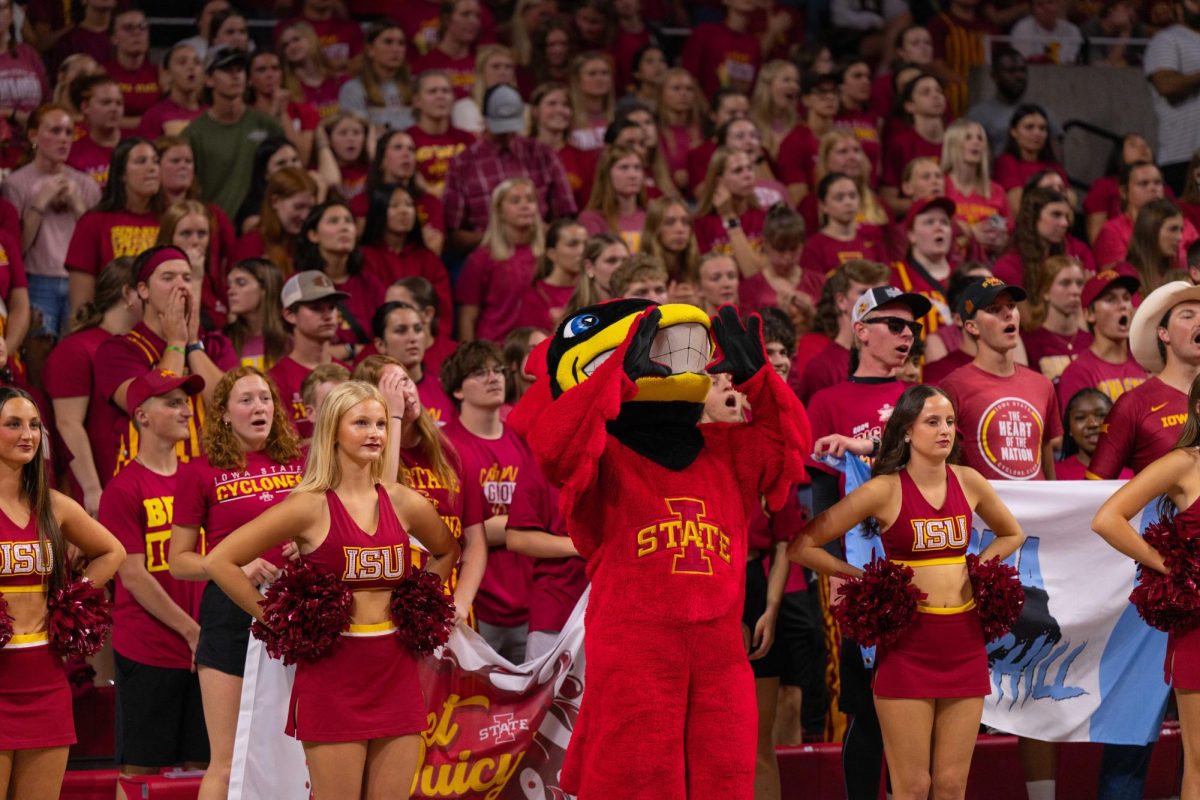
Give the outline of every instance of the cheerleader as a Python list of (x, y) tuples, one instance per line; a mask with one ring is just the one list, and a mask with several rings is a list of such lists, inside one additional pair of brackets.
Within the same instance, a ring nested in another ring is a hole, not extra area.
[(11, 630), (12, 636), (0, 650), (0, 734), (0, 797), (58, 798), (67, 763), (69, 746), (75, 743), (72, 695), (62, 660), (49, 645), (48, 598), (71, 580), (68, 544), (80, 551), (89, 560), (81, 580), (101, 587), (112, 578), (126, 555), (118, 540), (90, 516), (73, 500), (49, 488), (43, 436), (47, 434), (34, 401), (24, 390), (4, 386), (0, 390), (0, 600), (0, 629)]
[[(913, 568), (913, 585), (924, 594), (914, 621), (892, 646), (880, 647), (873, 688), (895, 800), (924, 800), (931, 795), (942, 800), (963, 799), (985, 696), (991, 693), (985, 642), (965, 561), (975, 511), (997, 536), (980, 555), (980, 561), (1008, 557), (1024, 540), (1020, 526), (984, 478), (975, 469), (949, 465), (956, 443), (956, 414), (948, 397), (938, 388), (917, 384), (901, 394), (883, 435), (870, 480), (810, 522), (788, 549), (789, 558), (826, 575), (857, 576), (863, 572), (821, 548), (860, 523), (874, 519), (889, 560)], [(863, 456), (872, 445), (864, 439)]]
[(419, 684), (416, 657), (399, 642), (391, 616), (391, 592), (410, 572), (409, 534), (416, 538), (430, 555), (427, 569), (446, 581), (459, 556), (459, 546), (430, 503), (415, 491), (383, 477), (390, 415), (383, 395), (372, 385), (352, 380), (333, 389), (322, 404), (303, 480), (286, 499), (234, 532), (204, 559), (209, 576), (242, 608), (262, 620), (264, 599), (241, 567), (291, 539), (298, 544), (302, 561), (341, 580), (354, 593), (349, 629), (322, 659), (298, 662), (286, 731), (303, 742), (315, 800), (342, 797), (409, 797), (421, 750), (420, 732), (427, 726), (427, 710)]

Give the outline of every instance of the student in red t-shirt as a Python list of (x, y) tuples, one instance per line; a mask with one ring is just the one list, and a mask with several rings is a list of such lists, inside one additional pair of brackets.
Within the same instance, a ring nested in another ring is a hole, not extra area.
[(957, 426), (962, 438), (964, 460), (989, 479), (1007, 480), (1054, 479), (1053, 454), (1057, 439), (1062, 436), (1061, 417), (1053, 386), (1047, 378), (1016, 363), (1013, 356), (1020, 342), (1019, 333), (1020, 313), (1016, 304), (1026, 299), (1026, 292), (992, 277), (977, 280), (965, 289), (958, 305), (965, 335), (977, 342), (978, 351), (973, 362), (953, 372), (940, 383), (953, 402), (958, 414)]
[(755, 179), (753, 163), (747, 153), (720, 148), (713, 155), (704, 183), (700, 190), (693, 224), (701, 255), (713, 252), (732, 256), (741, 274), (747, 277), (762, 271), (765, 262), (761, 254), (762, 227), (766, 216), (754, 193)]
[(800, 95), (800, 72), (793, 62), (782, 60), (773, 60), (764, 65), (758, 75), (751, 101), (750, 117), (758, 127), (764, 148), (772, 161), (778, 161), (782, 142), (800, 121), (798, 111)]
[(1082, 388), (1096, 388), (1114, 401), (1124, 393), (1144, 382), (1148, 376), (1145, 371), (1130, 355), (1128, 345), (1129, 330), (1133, 315), (1133, 296), (1141, 286), (1136, 278), (1110, 269), (1101, 272), (1087, 281), (1082, 294), (1082, 303), (1088, 327), (1093, 336), (1092, 344), (1064, 370), (1056, 386), (1059, 402), (1062, 407)]
[(202, 60), (193, 48), (186, 44), (176, 44), (164, 55), (163, 66), (169, 88), (166, 94), (152, 104), (142, 113), (137, 135), (152, 141), (165, 134), (177, 135), (203, 111), (202, 96), (205, 75)]
[[(1064, 409), (1064, 436), (1060, 458), (1055, 467), (1057, 480), (1084, 480), (1099, 440), (1105, 421), (1113, 406), (1113, 402), (1102, 392), (1092, 387), (1079, 390), (1067, 400)], [(1120, 479), (1127, 479), (1134, 474), (1127, 468), (1121, 472)]]
[(788, 188), (789, 199), (794, 206), (799, 207), (800, 203), (815, 186), (818, 179), (814, 173), (819, 150), (820, 138), (832, 129), (839, 105), (839, 83), (836, 75), (815, 73), (805, 73), (801, 79), (801, 100), (806, 112), (804, 121), (796, 126), (781, 140), (777, 161), (780, 179)]
[(739, 306), (744, 310), (754, 310), (766, 307), (775, 307), (790, 312), (794, 304), (810, 316), (825, 282), (825, 274), (804, 271), (800, 263), (805, 241), (805, 226), (802, 217), (784, 204), (779, 204), (768, 210), (763, 229), (764, 255), (768, 267), (763, 271), (739, 283)]
[[(638, 70), (641, 55), (645, 48), (654, 46), (651, 32), (646, 23), (641, 0), (614, 0), (613, 13), (616, 23), (614, 36), (607, 49), (615, 65), (615, 85), (618, 95), (622, 94), (630, 90), (634, 72)], [(666, 67), (665, 58), (661, 67)]]
[(841, 173), (853, 179), (858, 191), (860, 208), (856, 217), (858, 222), (878, 227), (881, 233), (885, 233), (892, 220), (891, 212), (880, 200), (874, 189), (875, 182), (870, 164), (858, 140), (852, 132), (841, 128), (834, 128), (823, 135), (819, 142), (813, 176), (815, 180), (814, 191), (806, 194), (797, 209), (804, 217), (806, 225), (813, 231), (819, 230), (821, 226), (819, 204), (816, 187), (825, 176), (834, 173)]
[(311, 438), (313, 428), (301, 395), (301, 385), (309, 373), (319, 365), (334, 362), (331, 347), (338, 339), (338, 302), (348, 295), (336, 289), (327, 275), (317, 271), (296, 272), (285, 284), (279, 295), (284, 318), (292, 337), (292, 350), (270, 369), (269, 374), (276, 385), (288, 416), (303, 441)]
[(336, 200), (328, 200), (312, 210), (301, 229), (296, 255), (296, 269), (301, 270), (320, 270), (331, 280), (335, 289), (347, 295), (338, 302), (340, 322), (338, 340), (345, 348), (334, 347), (334, 354), (351, 363), (358, 349), (371, 342), (370, 327), (375, 310), (382, 302), (386, 284), (365, 269), (366, 262), (358, 242), (354, 216), (346, 203)]
[(120, 126), (127, 130), (137, 128), (142, 114), (152, 106), (162, 94), (159, 69), (148, 57), (150, 48), (149, 25), (145, 15), (141, 10), (130, 8), (118, 12), (114, 18), (112, 29), (112, 60), (104, 65), (105, 72), (116, 81), (122, 93), (124, 105), (124, 115)]
[(367, 149), (369, 126), (365, 119), (351, 111), (339, 111), (322, 123), (328, 136), (330, 149), (335, 157), (342, 178), (337, 189), (344, 200), (351, 202), (366, 191), (367, 178), (371, 162)]
[(394, 359), (403, 367), (408, 378), (415, 386), (422, 406), (437, 425), (442, 426), (457, 415), (457, 409), (442, 388), (436, 371), (426, 367), (425, 358), (429, 345), (425, 321), (420, 312), (410, 304), (392, 300), (380, 306), (372, 321), (375, 348), (379, 354)]
[(456, 349), (458, 342), (450, 336), (452, 332), (448, 323), (444, 323), (439, 311), (439, 299), (434, 287), (426, 278), (419, 276), (410, 276), (396, 281), (386, 289), (385, 303), (395, 301), (407, 303), (417, 309), (425, 322), (427, 348), (425, 358), (431, 373), (436, 374), (444, 360)]
[[(1020, 208), (1024, 183), (1033, 173), (1046, 168), (1054, 169), (1066, 179), (1065, 171), (1054, 154), (1051, 144), (1046, 112), (1039, 106), (1032, 104), (1023, 104), (1014, 111), (1003, 153), (995, 161), (995, 178), (1007, 192), (1010, 209), (1015, 216)], [(1072, 206), (1076, 205), (1072, 196)]]
[(731, 86), (748, 95), (753, 88), (755, 77), (762, 58), (761, 46), (757, 37), (749, 32), (750, 16), (755, 10), (754, 0), (725, 0), (726, 16), (721, 23), (702, 23), (694, 28), (681, 56), (681, 66), (699, 79), (702, 88), (706, 95), (711, 95), (721, 86)]
[(697, 286), (698, 300), (697, 304), (709, 315), (715, 315), (722, 306), (736, 303), (738, 294), (739, 272), (736, 263), (731, 256), (710, 252), (701, 257), (698, 269), (698, 279)]
[(586, 208), (579, 214), (578, 221), (590, 235), (607, 231), (621, 236), (633, 252), (639, 249), (640, 237), (645, 221), (646, 196), (645, 171), (641, 156), (633, 150), (619, 145), (611, 145), (603, 150), (597, 168), (591, 197)]
[(1069, 364), (1090, 345), (1092, 337), (1090, 332), (1083, 327), (1082, 294), (1088, 275), (1078, 260), (1070, 256), (1050, 256), (1042, 262), (1031, 303), (1031, 316), (1042, 319), (1035, 329), (1024, 332), (1022, 337), (1030, 367), (1056, 383)]
[(685, 190), (689, 187), (688, 153), (704, 141), (704, 94), (690, 71), (679, 68), (668, 69), (663, 76), (656, 105), (662, 151), (676, 186), (679, 190)]
[(120, 256), (137, 256), (155, 243), (159, 229), (158, 216), (162, 209), (160, 192), (161, 178), (158, 155), (152, 144), (138, 137), (122, 140), (113, 153), (110, 178), (96, 207), (79, 218), (67, 249), (65, 264), (69, 274), (69, 300), (72, 313), (93, 297), (96, 277), (103, 265)]
[(115, 148), (122, 138), (121, 124), (124, 117), (124, 103), (121, 91), (116, 81), (105, 73), (82, 76), (70, 84), (70, 98), (72, 105), (82, 113), (85, 134), (73, 142), (67, 164), (93, 178), (102, 190), (109, 180), (110, 163)]
[(388, 286), (403, 277), (418, 275), (430, 281), (437, 293), (439, 301), (439, 313), (446, 318), (451, 318), (453, 307), (450, 278), (443, 263), (426, 244), (426, 226), (419, 224), (420, 209), (411, 187), (396, 184), (389, 192), (372, 191), (361, 238), (366, 271)]
[(582, 269), (583, 251), (589, 234), (583, 225), (567, 218), (554, 221), (546, 230), (544, 251), (539, 259), (532, 283), (527, 289), (521, 302), (520, 317), (521, 325), (551, 331), (556, 328), (575, 289)]
[[(298, 5), (298, 18), (310, 24), (316, 33), (321, 44), (325, 57), (336, 72), (346, 72), (352, 59), (362, 52), (364, 44), (364, 38), (362, 29), (357, 22), (336, 16), (340, 6), (327, 0), (302, 0)], [(275, 29), (275, 38), (277, 43), (284, 28), (297, 18), (280, 20)]]
[[(520, 63), (517, 70), (517, 86), (523, 97), (530, 97), (536, 88), (546, 83), (557, 83), (565, 86), (569, 81), (569, 68), (574, 44), (572, 28), (569, 21), (561, 16), (553, 16), (534, 27), (532, 39), (526, 34), (523, 40), (517, 35), (521, 16), (514, 13), (511, 39)], [(638, 82), (639, 89), (649, 94), (647, 98), (652, 105), (657, 95), (662, 74), (668, 67), (661, 50), (657, 50), (658, 58), (651, 57), (647, 64), (646, 77)], [(543, 9), (552, 9), (547, 3), (529, 2), (524, 5), (522, 12), (538, 14)], [(646, 55), (638, 51), (630, 63), (635, 79), (642, 73), (640, 65)]]
[(281, 29), (278, 41), (278, 52), (282, 61), (283, 82), (292, 102), (303, 102), (315, 107), (322, 121), (338, 111), (338, 97), (341, 86), (347, 77), (336, 73), (326, 57), (316, 34), (311, 25), (303, 21), (293, 21)]
[(645, 225), (640, 240), (640, 251), (658, 258), (668, 272), (671, 302), (689, 302), (693, 299), (699, 253), (691, 221), (691, 214), (686, 204), (670, 197), (661, 197), (650, 202), (647, 208)]
[[(1095, 240), (1092, 251), (1099, 267), (1127, 260), (1126, 256), (1133, 238), (1134, 228), (1142, 209), (1155, 201), (1165, 200), (1165, 187), (1159, 168), (1150, 162), (1135, 162), (1124, 167), (1120, 174), (1120, 196), (1123, 203), (1123, 213), (1104, 222)], [(1183, 224), (1182, 239), (1177, 245), (1177, 259), (1181, 269), (1186, 263), (1186, 247), (1198, 238), (1195, 229), (1186, 219)]]
[(946, 97), (940, 80), (933, 74), (921, 73), (907, 83), (901, 94), (901, 103), (905, 124), (888, 137), (885, 146), (881, 194), (884, 200), (897, 215), (907, 212), (911, 202), (902, 196), (899, 188), (903, 171), (908, 162), (919, 157), (941, 158), (945, 126)]
[(499, 343), (516, 324), (521, 298), (532, 281), (537, 257), (541, 254), (543, 239), (543, 224), (539, 214), (535, 187), (528, 178), (512, 178), (501, 183), (492, 193), (488, 227), (480, 246), (468, 257), (457, 286), (457, 298), (460, 302), (458, 322), (459, 340), (465, 342), (483, 338)]
[[(177, 480), (169, 559), (172, 577), (185, 581), (204, 582), (199, 614), (200, 630), (194, 658), (203, 696), (211, 759), (202, 782), (202, 792), (224, 796), (230, 775), (243, 674), (249, 645), (250, 616), (237, 606), (216, 583), (210, 581), (203, 561), (204, 553), (219, 545), (229, 534), (288, 497), (301, 478), (304, 464), (297, 436), (287, 421), (289, 414), (273, 383), (260, 370), (242, 365), (220, 378), (207, 409), (211, 422), (206, 428), (204, 455), (181, 467)], [(294, 543), (273, 548), (242, 567), (247, 578), (259, 586), (274, 580), (295, 550)], [(273, 667), (283, 673), (281, 663)]]
[(1078, 259), (1087, 272), (1095, 271), (1095, 263), (1089, 248), (1069, 234), (1073, 213), (1068, 198), (1054, 190), (1038, 188), (1024, 193), (1021, 208), (1016, 217), (1010, 251), (995, 261), (993, 270), (997, 277), (1011, 285), (1030, 288), (1042, 262), (1053, 255), (1069, 255)]
[(880, 136), (881, 118), (871, 109), (871, 65), (865, 60), (852, 56), (842, 61), (837, 72), (841, 75), (840, 96), (840, 107), (835, 122), (836, 126), (853, 134), (869, 160), (873, 179), (878, 179), (882, 172), (883, 148)]
[(806, 272), (818, 276), (826, 276), (840, 265), (848, 261), (860, 259), (882, 262), (887, 260), (883, 237), (878, 228), (857, 221), (861, 208), (861, 199), (856, 181), (843, 173), (834, 172), (823, 177), (817, 186), (816, 194), (820, 216), (825, 222), (816, 233), (808, 237), (800, 263)]
[(460, 99), (470, 96), (475, 83), (475, 58), (482, 25), (482, 9), (479, 0), (453, 0), (448, 3), (443, 3), (440, 11), (437, 44), (414, 59), (413, 73), (417, 74), (429, 70), (438, 70), (449, 76), (452, 84), (454, 99)]
[(607, 53), (594, 51), (581, 54), (572, 61), (570, 72), (570, 89), (573, 114), (570, 142), (585, 153), (602, 149), (605, 143), (605, 132), (612, 120), (615, 101), (612, 58)]
[(444, 207), (438, 196), (425, 190), (424, 180), (418, 171), (417, 150), (414, 139), (407, 131), (391, 130), (380, 137), (375, 146), (375, 152), (366, 175), (365, 189), (350, 201), (350, 208), (360, 220), (368, 214), (371, 202), (386, 203), (393, 186), (405, 186), (416, 204), (417, 216), (425, 246), (436, 255), (442, 252), (445, 232)]
[(1012, 226), (1012, 216), (1004, 189), (990, 177), (988, 144), (984, 127), (976, 121), (963, 118), (955, 121), (947, 128), (944, 138), (941, 168), (945, 175), (945, 193), (956, 205), (955, 218), (986, 253), (994, 255), (1003, 251), (1008, 241), (1008, 233)]
[(142, 318), (142, 302), (136, 291), (132, 258), (125, 257), (106, 264), (98, 277), (94, 301), (84, 305), (76, 316), (72, 331), (51, 350), (43, 374), (44, 387), (52, 402), (58, 435), (72, 455), (69, 467), (81, 494), (78, 499), (93, 517), (97, 512), (102, 489), (116, 472), (119, 438), (111, 425), (116, 412), (99, 389), (96, 351), (105, 340), (126, 335)]
[(261, 206), (258, 224), (238, 239), (229, 256), (231, 262), (249, 258), (269, 257), (287, 276), (293, 272), (297, 238), (304, 221), (317, 202), (318, 186), (312, 177), (304, 170), (294, 167), (285, 167), (274, 173), (267, 181)]
[(151, 775), (166, 767), (204, 768), (210, 759), (198, 678), (193, 663), (199, 637), (201, 584), (177, 580), (169, 571), (169, 547), (179, 461), (175, 448), (190, 437), (191, 397), (199, 393), (204, 381), (198, 375), (180, 376), (151, 370), (132, 382), (126, 395), (127, 410), (139, 432), (139, 457), (106, 486), (100, 501), (98, 519), (123, 545), (127, 554), (117, 572), (112, 628), (117, 702), (115, 760), (124, 775)]
[(591, 195), (597, 156), (596, 152), (586, 153), (568, 143), (567, 139), (571, 124), (572, 116), (569, 91), (565, 85), (554, 83), (548, 83), (537, 86), (530, 99), (530, 136), (553, 150), (561, 164), (578, 208), (584, 207)]
[(1187, 253), (1190, 247), (1200, 236), (1185, 218), (1176, 204), (1169, 200), (1152, 200), (1141, 209), (1135, 222), (1127, 253), (1127, 261), (1137, 272), (1141, 280), (1144, 294), (1151, 291), (1179, 272), (1186, 272), (1188, 265)]
[[(1086, 216), (1087, 242), (1094, 243), (1102, 225), (1108, 220), (1122, 213), (1122, 198), (1120, 188), (1119, 174), (1123, 166), (1140, 161), (1154, 163), (1153, 151), (1144, 137), (1137, 133), (1126, 133), (1119, 142), (1114, 144), (1103, 176), (1093, 181), (1083, 201), (1083, 209)], [(1166, 186), (1163, 191), (1169, 191)]]
[(723, 87), (711, 97), (707, 117), (707, 130), (713, 134), (692, 147), (687, 154), (688, 184), (693, 195), (697, 194), (704, 180), (712, 157), (719, 145), (716, 140), (716, 134), (734, 120), (748, 119), (750, 111), (750, 103), (746, 95), (735, 89)]
[(407, 132), (416, 146), (416, 162), (425, 190), (438, 197), (442, 196), (446, 174), (450, 161), (475, 140), (473, 136), (450, 125), (450, 112), (454, 99), (451, 77), (445, 71), (425, 69), (418, 74), (413, 91), (412, 103), (415, 123)]
[(930, 69), (934, 54), (932, 38), (927, 28), (921, 25), (908, 25), (897, 32), (894, 38), (894, 57), (890, 65), (886, 65), (872, 81), (870, 108), (880, 119), (889, 116), (893, 110), (894, 98), (892, 80), (894, 73), (901, 65), (914, 66), (920, 69)]
[(486, 503), (484, 524), (490, 546), (487, 567), (475, 599), (475, 610), (480, 632), (497, 653), (518, 665), (525, 660), (529, 618), (529, 598), (532, 576), (532, 559), (504, 549), (505, 533), (513, 491), (529, 460), (528, 450), (518, 435), (500, 420), (500, 410), (504, 403), (506, 378), (502, 353), (497, 345), (482, 340), (463, 344), (441, 367), (442, 386), (460, 408), (460, 415), (446, 426), (445, 431), (462, 458), (464, 480), (482, 486)]
[(278, 299), (283, 283), (282, 272), (268, 259), (245, 259), (234, 264), (229, 270), (226, 280), (226, 293), (230, 320), (219, 333), (210, 334), (205, 343), (212, 351), (217, 341), (228, 353), (227, 359), (241, 365), (253, 366), (266, 372), (288, 352), (289, 340)]

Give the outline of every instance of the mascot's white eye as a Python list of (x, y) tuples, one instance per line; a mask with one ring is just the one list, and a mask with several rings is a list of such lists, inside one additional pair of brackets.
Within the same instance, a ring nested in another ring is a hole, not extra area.
[(563, 330), (563, 338), (572, 338), (582, 334), (598, 325), (600, 321), (599, 318), (591, 314), (585, 314), (574, 318), (568, 321)]

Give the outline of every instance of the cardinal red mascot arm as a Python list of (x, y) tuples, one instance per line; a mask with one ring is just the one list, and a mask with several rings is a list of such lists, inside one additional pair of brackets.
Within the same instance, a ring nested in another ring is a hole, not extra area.
[[(767, 362), (757, 315), (744, 328), (733, 307), (724, 307), (712, 321), (696, 307), (620, 300), (583, 309), (565, 320), (543, 351), (545, 374), (508, 419), (524, 436), (549, 479), (558, 486), (568, 531), (587, 563), (591, 591), (585, 629), (586, 689), (564, 767), (561, 786), (584, 800), (643, 797), (658, 800), (752, 799), (756, 730), (754, 686), (741, 635), (748, 520), (764, 495), (772, 508), (780, 508), (792, 486), (803, 479), (802, 458), (812, 447), (805, 411)], [(752, 423), (697, 425), (709, 386), (710, 328), (720, 355), (711, 370), (729, 372), (752, 406)]]

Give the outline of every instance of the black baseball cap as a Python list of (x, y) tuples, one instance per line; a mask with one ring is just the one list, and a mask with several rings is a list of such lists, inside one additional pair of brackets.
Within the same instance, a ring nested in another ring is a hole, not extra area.
[(966, 286), (960, 296), (958, 312), (963, 320), (971, 319), (980, 308), (985, 308), (991, 305), (999, 295), (1007, 293), (1014, 301), (1019, 302), (1027, 299), (1027, 293), (1022, 287), (1007, 284), (1000, 279), (993, 276), (979, 278)]
[(243, 70), (248, 70), (249, 64), (249, 55), (246, 50), (238, 48), (219, 47), (209, 51), (205, 64), (205, 74), (211, 74), (217, 70), (226, 70), (232, 68), (239, 67)]

